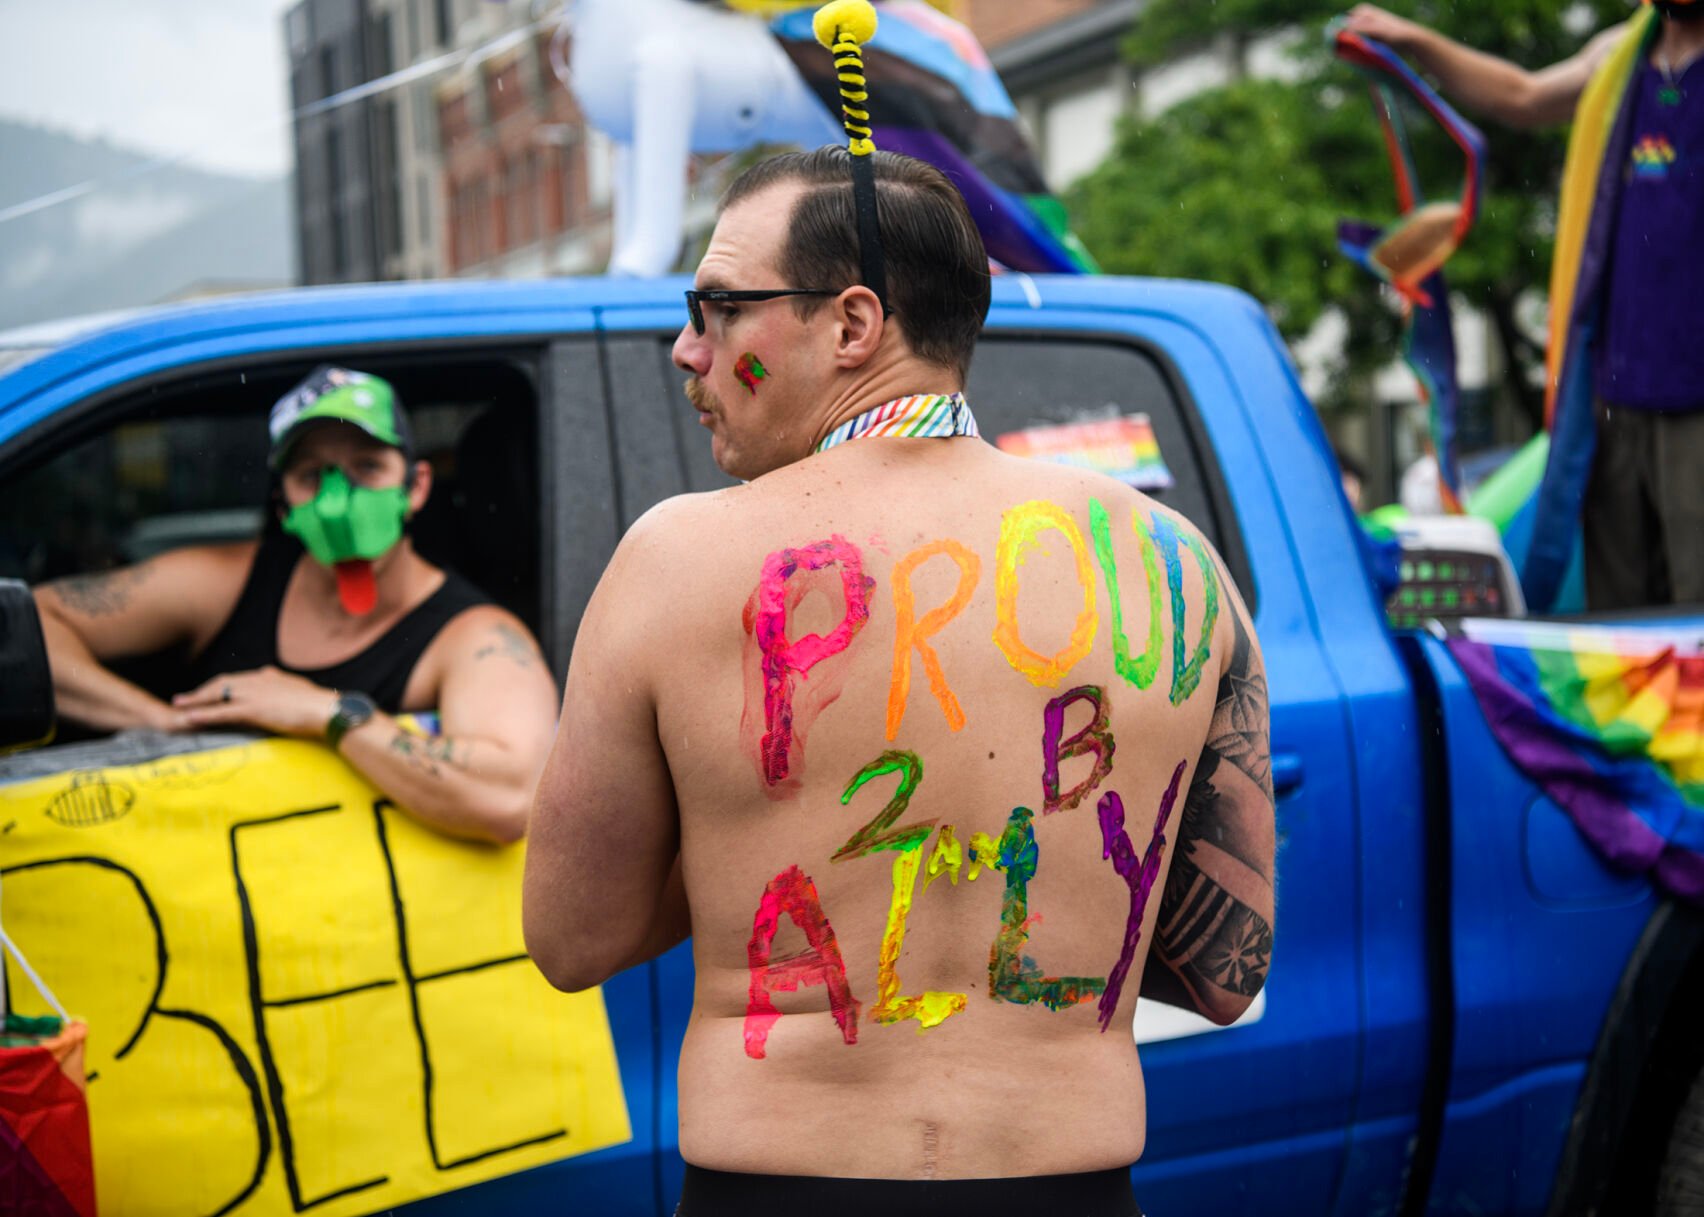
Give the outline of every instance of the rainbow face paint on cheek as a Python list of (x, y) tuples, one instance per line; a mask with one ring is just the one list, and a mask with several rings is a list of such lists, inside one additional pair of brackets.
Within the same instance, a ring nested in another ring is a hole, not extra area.
[[(1038, 687), (1056, 688), (1068, 671), (1091, 651), (1098, 623), (1092, 567), (1087, 545), (1073, 518), (1064, 509), (1051, 502), (1036, 500), (1014, 506), (1003, 514), (996, 555), (996, 627), (993, 638), (1012, 666)], [(1018, 620), (1018, 570), (1043, 532), (1055, 529), (1067, 539), (1075, 560), (1075, 572), (1083, 594), (1083, 607), (1075, 621), (1067, 645), (1054, 655), (1045, 657), (1022, 642)]]
[[(753, 933), (748, 943), (749, 993), (743, 1032), (747, 1056), (765, 1060), (769, 1032), (782, 1015), (769, 996), (772, 991), (796, 992), (801, 984), (825, 986), (831, 1011), (847, 1045), (856, 1044), (859, 1001), (853, 997), (837, 941), (823, 910), (813, 881), (794, 865), (768, 882), (754, 918)], [(783, 912), (805, 933), (810, 952), (771, 962), (772, 945)]]
[[(744, 626), (755, 644), (762, 710), (762, 735), (753, 751), (765, 788), (774, 788), (802, 772), (803, 736), (812, 718), (839, 695), (838, 683), (820, 680), (811, 699), (795, 713), (795, 684), (822, 662), (846, 650), (867, 621), (874, 581), (863, 574), (860, 550), (836, 534), (823, 541), (771, 553), (765, 561), (758, 587), (746, 609)], [(810, 572), (838, 567), (845, 606), (843, 620), (826, 636), (811, 634), (789, 641), (786, 631), (789, 609), (802, 598), (803, 591), (788, 585), (799, 572)], [(742, 735), (748, 739), (757, 732), (751, 685), (741, 723)]]
[(1055, 1011), (1090, 1001), (1103, 992), (1107, 983), (1104, 978), (1082, 977), (1046, 977), (1034, 960), (1023, 954), (1033, 919), (1027, 912), (1027, 885), (1036, 873), (1039, 855), (1033, 828), (1033, 814), (1029, 808), (1019, 807), (1013, 810), (999, 844), (999, 865), (1007, 877), (1002, 909), (1002, 927), (989, 953), (990, 998), (1018, 1004), (1042, 1004)]
[(734, 366), (734, 374), (754, 397), (756, 393), (758, 381), (766, 379), (769, 375), (761, 361), (754, 353), (746, 352), (739, 357)]
[[(1115, 748), (1109, 725), (1110, 705), (1102, 689), (1095, 686), (1080, 686), (1050, 701), (1045, 709), (1043, 742), (1044, 766), (1042, 782), (1044, 798), (1043, 815), (1074, 808), (1110, 774)], [(1070, 791), (1060, 794), (1059, 767), (1061, 762), (1091, 752), (1096, 759), (1089, 775)], [(1066, 706), (1078, 701), (1087, 701), (1092, 709), (1092, 720), (1081, 730), (1061, 743)]]
[[(887, 708), (886, 739), (894, 741), (904, 716), (910, 687), (910, 654), (916, 648), (931, 690), (946, 717), (949, 729), (956, 733), (964, 727), (966, 719), (962, 708), (948, 685), (936, 653), (927, 641), (965, 608), (979, 580), (981, 559), (959, 542), (945, 538), (911, 551), (896, 565), (892, 577), (896, 622), (893, 671)], [(959, 583), (947, 603), (926, 613), (919, 621), (915, 616), (915, 599), (910, 580), (916, 568), (937, 555), (947, 555), (959, 568)]]
[(1154, 682), (1161, 656), (1162, 631), (1161, 582), (1158, 557), (1152, 533), (1143, 523), (1138, 512), (1132, 508), (1132, 527), (1137, 535), (1147, 588), (1148, 626), (1146, 645), (1140, 655), (1132, 659), (1124, 630), (1121, 598), (1108, 515), (1101, 503), (1091, 498), (1089, 506), (1092, 538), (1110, 603), (1114, 665), (1120, 676), (1139, 689), (1146, 689)]
[[(1173, 679), (1169, 696), (1173, 705), (1180, 705), (1190, 697), (1198, 685), (1205, 664), (1210, 655), (1210, 647), (1218, 613), (1218, 581), (1216, 568), (1198, 537), (1179, 532), (1169, 519), (1157, 512), (1154, 516), (1154, 536), (1164, 559), (1170, 594), (1173, 652)], [(1186, 610), (1183, 586), (1183, 573), (1179, 544), (1190, 551), (1200, 569), (1203, 580), (1204, 614), (1201, 637), (1191, 657), (1185, 661)]]
[(1124, 808), (1119, 794), (1109, 791), (1100, 799), (1097, 809), (1103, 842), (1103, 857), (1113, 861), (1114, 868), (1130, 889), (1131, 902), (1121, 954), (1109, 977), (1099, 1003), (1099, 1021), (1103, 1035), (1110, 1025), (1139, 942), (1148, 899), (1159, 872), (1166, 839), (1164, 833), (1188, 762), (1180, 761), (1176, 767), (1159, 808), (1149, 844), (1139, 864), (1124, 826)]

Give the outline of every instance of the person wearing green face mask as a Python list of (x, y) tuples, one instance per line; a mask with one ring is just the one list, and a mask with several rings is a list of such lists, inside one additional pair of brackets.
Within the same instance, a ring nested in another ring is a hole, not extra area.
[[(447, 833), (502, 842), (523, 835), (533, 786), (551, 741), (557, 692), (548, 667), (525, 626), (456, 574), (439, 569), (416, 553), (406, 526), (431, 493), (431, 466), (414, 458), (410, 426), (390, 383), (362, 372), (322, 365), (277, 402), (269, 419), (277, 524), (252, 543), (187, 547), (109, 574), (57, 581), (37, 589), (61, 716), (99, 730), (142, 728), (183, 731), (233, 725), (326, 742), (400, 806)], [(182, 646), (190, 657), (180, 693), (167, 704), (108, 670), (107, 661)], [(402, 729), (394, 715), (437, 709), (443, 733), (430, 738)]]

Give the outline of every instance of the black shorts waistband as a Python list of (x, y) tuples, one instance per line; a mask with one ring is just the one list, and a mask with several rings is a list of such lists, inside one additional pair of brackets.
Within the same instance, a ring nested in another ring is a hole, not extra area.
[(1141, 1217), (1127, 1167), (1082, 1173), (1004, 1178), (939, 1180), (893, 1180), (757, 1174), (713, 1170), (687, 1165), (677, 1217), (753, 1217), (758, 1214), (798, 1213), (808, 1217), (940, 1217), (961, 1213), (984, 1217)]

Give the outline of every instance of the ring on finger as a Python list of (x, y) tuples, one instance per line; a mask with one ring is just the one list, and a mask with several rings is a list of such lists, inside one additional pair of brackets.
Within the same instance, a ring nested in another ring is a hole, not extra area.
[(220, 697), (221, 702), (228, 703), (232, 701), (232, 689), (231, 684), (227, 683), (222, 686)]

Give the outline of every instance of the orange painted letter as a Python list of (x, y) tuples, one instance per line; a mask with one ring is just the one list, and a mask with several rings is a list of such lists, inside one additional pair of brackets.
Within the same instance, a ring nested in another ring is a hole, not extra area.
[[(893, 671), (886, 717), (886, 739), (895, 740), (905, 712), (910, 685), (910, 652), (914, 646), (920, 656), (931, 691), (944, 712), (950, 730), (957, 733), (965, 724), (965, 715), (942, 670), (938, 657), (927, 641), (965, 608), (979, 580), (980, 558), (957, 540), (941, 539), (910, 552), (895, 566), (892, 577), (896, 619)], [(911, 577), (917, 566), (942, 553), (950, 557), (959, 568), (959, 584), (948, 602), (916, 619)]]

